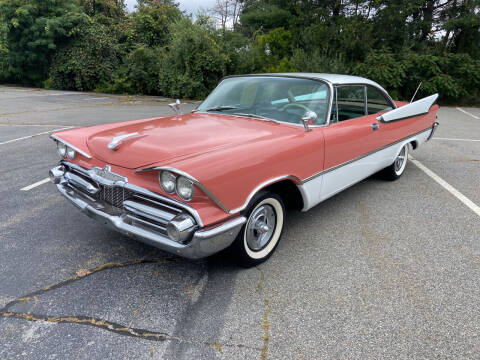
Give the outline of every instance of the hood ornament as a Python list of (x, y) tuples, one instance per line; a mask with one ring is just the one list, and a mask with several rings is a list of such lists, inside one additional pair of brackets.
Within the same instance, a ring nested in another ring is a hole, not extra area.
[(123, 140), (129, 137), (136, 135), (138, 135), (138, 131), (134, 133), (126, 134), (118, 136), (112, 138), (111, 142), (109, 143), (107, 147), (112, 150), (117, 150), (117, 148), (121, 145), (122, 141)]
[(169, 107), (174, 111), (177, 116), (180, 114), (181, 114), (181, 103), (179, 99), (178, 99), (173, 103), (168, 104)]

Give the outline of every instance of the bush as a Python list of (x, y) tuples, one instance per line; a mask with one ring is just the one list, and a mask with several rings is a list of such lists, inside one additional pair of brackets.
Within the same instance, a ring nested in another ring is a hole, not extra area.
[(152, 2), (143, 2), (139, 3), (137, 11), (130, 15), (127, 34), (128, 42), (132, 44), (140, 44), (153, 47), (158, 46), (164, 46), (168, 41), (171, 28), (176, 22), (182, 18), (182, 12), (175, 6), (158, 2), (150, 1)]
[(310, 52), (307, 52), (301, 49), (296, 49), (290, 62), (296, 71), (305, 72), (349, 74), (351, 70), (349, 65), (342, 54), (333, 51), (326, 48), (317, 48)]
[(430, 54), (408, 53), (404, 56), (396, 56), (386, 50), (380, 51), (372, 52), (366, 57), (365, 62), (357, 64), (353, 70), (356, 74), (367, 77), (379, 83), (390, 91), (393, 96), (408, 99), (413, 95), (418, 84), (422, 81), (422, 85), (417, 96), (426, 96), (438, 92), (442, 101), (452, 101), (466, 96), (479, 95), (480, 77), (480, 61), (472, 58), (467, 54), (446, 54), (436, 55)]
[(366, 77), (377, 82), (386, 88), (392, 90), (398, 90), (404, 83), (406, 79), (406, 67), (404, 61), (399, 61), (395, 55), (386, 49), (382, 49), (382, 50), (370, 52), (366, 57), (365, 61), (359, 63), (354, 67), (353, 72), (358, 75)]
[(8, 53), (4, 54), (3, 60), (9, 81), (17, 82), (26, 84), (41, 85), (46, 78), (49, 70), (52, 56), (59, 45), (65, 43), (78, 29), (79, 25), (85, 21), (86, 17), (75, 3), (69, 0), (0, 0), (0, 21), (3, 25), (5, 30), (5, 44), (8, 49)]
[(162, 52), (162, 48), (151, 48), (140, 46), (127, 54), (122, 65), (113, 74), (111, 82), (100, 84), (96, 89), (96, 91), (111, 93), (125, 93), (140, 94), (157, 95), (159, 92), (158, 88), (159, 62)]
[(0, 22), (0, 81), (6, 81), (7, 77), (7, 70), (8, 62), (7, 64), (8, 52), (6, 42), (6, 28), (3, 23)]
[(95, 89), (99, 83), (113, 83), (112, 74), (119, 63), (119, 54), (116, 46), (116, 42), (109, 32), (106, 26), (93, 22), (91, 22), (82, 28), (81, 34), (73, 39), (67, 44), (58, 50), (53, 59), (50, 73), (51, 85), (56, 88), (72, 90), (86, 91)]
[(183, 19), (172, 28), (171, 40), (165, 50), (165, 53), (160, 60), (159, 75), (159, 87), (160, 94), (169, 97), (192, 98), (204, 98), (217, 84), (219, 79), (225, 75), (228, 59), (226, 55), (222, 53), (220, 47), (203, 27), (191, 23), (190, 19)]

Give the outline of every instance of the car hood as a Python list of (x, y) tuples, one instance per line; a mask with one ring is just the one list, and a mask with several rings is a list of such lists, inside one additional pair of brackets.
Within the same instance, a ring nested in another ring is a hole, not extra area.
[[(291, 131), (293, 127), (256, 119), (216, 114), (194, 113), (178, 116), (172, 116), (118, 124), (91, 132), (87, 139), (87, 145), (89, 150), (94, 157), (110, 164), (133, 169), (160, 162), (166, 164), (177, 159), (212, 151), (278, 135), (287, 131)], [(118, 144), (115, 149), (109, 148), (109, 144), (116, 139)]]

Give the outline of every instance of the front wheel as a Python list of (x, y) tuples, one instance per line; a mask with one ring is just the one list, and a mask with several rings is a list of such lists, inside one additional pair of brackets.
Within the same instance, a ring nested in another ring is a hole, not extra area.
[(409, 145), (407, 142), (402, 148), (396, 158), (393, 164), (384, 169), (382, 172), (383, 177), (387, 180), (392, 180), (390, 181), (396, 180), (401, 177), (404, 172), (408, 159)]
[(267, 260), (275, 250), (279, 242), (283, 229), (285, 209), (282, 199), (277, 194), (266, 191), (260, 191), (252, 200), (251, 204), (246, 211), (247, 221), (238, 235), (232, 246), (233, 255), (242, 266), (249, 267), (259, 264)]

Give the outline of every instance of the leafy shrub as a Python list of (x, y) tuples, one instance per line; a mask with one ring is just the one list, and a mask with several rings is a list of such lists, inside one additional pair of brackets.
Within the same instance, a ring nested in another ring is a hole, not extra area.
[(467, 95), (478, 94), (480, 83), (480, 61), (472, 58), (467, 54), (443, 54), (439, 55), (427, 54), (422, 54), (411, 52), (402, 57), (393, 55), (386, 50), (371, 52), (363, 63), (357, 63), (354, 72), (378, 82), (392, 92), (394, 96), (399, 96), (407, 99), (412, 96), (418, 84), (423, 82), (417, 96), (426, 96), (439, 92), (441, 99), (449, 101), (462, 98)]
[(305, 72), (328, 73), (334, 73), (347, 74), (351, 72), (350, 67), (341, 53), (335, 52), (327, 48), (317, 48), (310, 52), (307, 52), (301, 49), (295, 50), (291, 61), (292, 65), (296, 71)]
[(8, 55), (8, 51), (6, 43), (6, 28), (3, 23), (0, 22), (0, 81), (6, 81), (7, 77), (7, 69), (8, 65), (7, 61)]
[(364, 62), (357, 63), (357, 64), (354, 68), (354, 73), (368, 78), (377, 82), (386, 88), (392, 90), (397, 90), (403, 85), (407, 76), (406, 70), (404, 62), (398, 60), (394, 54), (385, 49), (377, 51), (373, 51), (368, 54)]
[(132, 44), (140, 44), (148, 46), (163, 46), (168, 42), (171, 29), (174, 24), (182, 18), (180, 10), (175, 6), (158, 2), (151, 1), (149, 2), (143, 2), (139, 3), (137, 11), (130, 15), (127, 31), (128, 42)]
[(124, 63), (115, 70), (109, 83), (101, 83), (95, 90), (100, 92), (113, 93), (126, 93), (156, 95), (159, 93), (158, 86), (159, 62), (162, 52), (162, 48), (152, 48), (141, 46), (131, 51), (124, 59)]
[(86, 16), (75, 3), (69, 0), (0, 0), (0, 21), (5, 27), (5, 43), (9, 53), (4, 54), (3, 60), (7, 65), (7, 76), (11, 81), (36, 85), (41, 85), (47, 76), (52, 56), (59, 45), (65, 42), (78, 31), (78, 26), (85, 21)]
[(81, 33), (57, 51), (53, 60), (50, 75), (52, 86), (57, 88), (84, 91), (96, 89), (98, 83), (112, 83), (112, 74), (119, 64), (118, 53), (115, 40), (111, 35), (106, 26), (91, 21), (89, 25), (82, 27)]
[(183, 19), (174, 26), (172, 30), (172, 37), (166, 49), (165, 53), (160, 60), (159, 77), (159, 90), (161, 95), (170, 97), (193, 98), (204, 98), (215, 87), (219, 79), (225, 75), (228, 58), (221, 51), (220, 47), (203, 27), (191, 23), (190, 19)]

